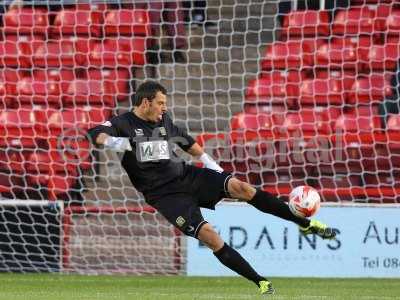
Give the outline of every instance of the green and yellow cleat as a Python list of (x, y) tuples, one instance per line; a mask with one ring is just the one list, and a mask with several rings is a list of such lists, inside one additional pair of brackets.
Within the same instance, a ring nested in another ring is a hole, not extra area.
[(317, 220), (312, 220), (311, 219), (310, 224), (307, 228), (300, 227), (300, 231), (305, 235), (311, 234), (315, 234), (319, 236), (323, 239), (334, 239), (336, 236), (336, 231), (332, 228), (331, 228)]
[(272, 285), (272, 283), (266, 280), (264, 280), (259, 282), (259, 288), (260, 294), (275, 294), (275, 290)]

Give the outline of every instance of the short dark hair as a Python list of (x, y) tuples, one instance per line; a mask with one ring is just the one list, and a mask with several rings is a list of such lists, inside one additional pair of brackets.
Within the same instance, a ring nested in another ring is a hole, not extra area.
[(167, 91), (165, 87), (159, 83), (155, 81), (146, 81), (139, 85), (133, 98), (132, 105), (135, 106), (140, 106), (144, 98), (145, 99), (146, 98), (151, 101), (152, 100), (156, 97), (157, 92), (161, 92), (162, 94), (167, 95)]

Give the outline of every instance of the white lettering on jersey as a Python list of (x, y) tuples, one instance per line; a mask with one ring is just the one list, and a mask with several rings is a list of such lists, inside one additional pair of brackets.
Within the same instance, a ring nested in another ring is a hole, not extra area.
[(150, 141), (146, 142), (143, 142), (139, 143), (140, 159), (141, 162), (156, 161), (163, 159), (170, 159), (169, 147), (167, 141)]

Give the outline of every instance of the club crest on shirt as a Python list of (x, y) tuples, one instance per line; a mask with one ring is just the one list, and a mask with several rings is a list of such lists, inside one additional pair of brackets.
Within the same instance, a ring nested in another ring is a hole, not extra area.
[(159, 127), (159, 131), (161, 135), (162, 136), (166, 136), (166, 131), (165, 127)]
[(136, 136), (143, 136), (144, 135), (143, 130), (143, 129), (138, 128), (140, 129), (135, 129), (135, 132)]
[(176, 224), (180, 227), (181, 227), (185, 224), (186, 220), (181, 216), (179, 216), (176, 220)]

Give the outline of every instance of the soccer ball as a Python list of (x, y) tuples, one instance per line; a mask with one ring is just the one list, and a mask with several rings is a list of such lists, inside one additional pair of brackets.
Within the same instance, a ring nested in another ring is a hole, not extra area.
[(298, 186), (292, 190), (289, 196), (289, 207), (292, 213), (298, 216), (303, 217), (310, 217), (315, 214), (318, 210), (320, 206), (320, 196), (317, 191), (313, 188), (309, 186)]

